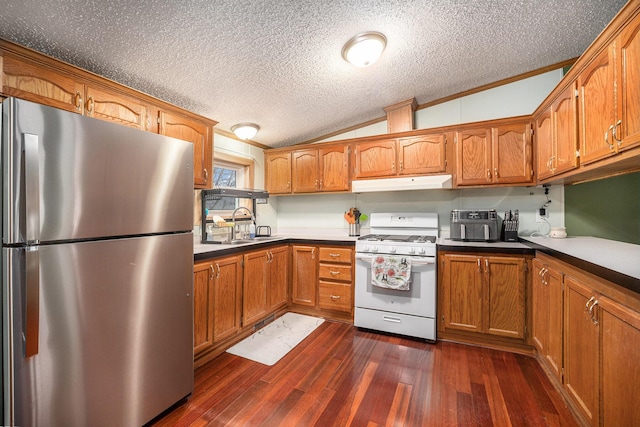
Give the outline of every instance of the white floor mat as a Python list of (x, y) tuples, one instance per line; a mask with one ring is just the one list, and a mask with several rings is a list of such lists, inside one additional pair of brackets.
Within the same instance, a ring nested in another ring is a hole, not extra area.
[(324, 319), (293, 313), (287, 313), (227, 350), (229, 353), (267, 365), (272, 366), (324, 322)]

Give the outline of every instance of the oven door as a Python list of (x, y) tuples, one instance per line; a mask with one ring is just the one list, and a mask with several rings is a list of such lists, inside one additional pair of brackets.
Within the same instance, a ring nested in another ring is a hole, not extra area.
[(355, 306), (358, 307), (417, 316), (435, 318), (436, 314), (436, 266), (434, 257), (411, 257), (411, 276), (412, 282), (409, 291), (387, 289), (371, 285), (371, 269), (372, 255), (356, 254), (355, 293)]

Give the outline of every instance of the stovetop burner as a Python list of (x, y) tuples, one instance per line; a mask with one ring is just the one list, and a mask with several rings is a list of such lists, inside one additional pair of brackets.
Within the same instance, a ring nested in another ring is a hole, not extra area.
[(436, 239), (436, 236), (420, 235), (395, 235), (373, 234), (361, 236), (358, 240), (367, 241), (390, 242), (397, 242), (420, 243), (435, 243)]

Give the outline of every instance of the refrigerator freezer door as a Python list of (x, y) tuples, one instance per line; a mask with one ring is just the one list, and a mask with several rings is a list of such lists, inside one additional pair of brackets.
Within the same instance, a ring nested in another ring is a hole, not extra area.
[(193, 230), (193, 211), (184, 207), (193, 205), (193, 145), (188, 142), (150, 133), (13, 98), (3, 101), (2, 115), (3, 201), (3, 244), (13, 244), (76, 240), (103, 237), (136, 235)]
[[(37, 426), (141, 426), (193, 391), (192, 233), (168, 235), (39, 246), (32, 250), (38, 251), (39, 267), (38, 286), (27, 289), (25, 277), (30, 274), (24, 248), (3, 248), (5, 305), (3, 312), (11, 314), (11, 321), (4, 324), (3, 341), (7, 379), (12, 377), (13, 393), (5, 397), (4, 425)], [(37, 342), (37, 354), (25, 356), (25, 300), (32, 289), (39, 291)]]

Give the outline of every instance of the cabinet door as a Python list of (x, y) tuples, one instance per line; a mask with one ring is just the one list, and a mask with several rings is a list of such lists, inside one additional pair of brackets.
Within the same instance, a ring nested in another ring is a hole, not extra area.
[(265, 179), (267, 191), (272, 194), (286, 194), (291, 193), (291, 152), (281, 152), (277, 153), (265, 153)]
[(273, 311), (283, 306), (288, 302), (289, 266), (289, 249), (287, 245), (269, 250), (270, 258), (268, 266), (269, 271), (268, 306), (268, 311)]
[(214, 319), (214, 315), (213, 266), (211, 262), (203, 262), (194, 265), (194, 289), (193, 293), (194, 317), (194, 356), (198, 356), (201, 353), (213, 347), (214, 335), (213, 331)]
[(349, 159), (350, 145), (345, 145), (323, 148), (319, 150), (319, 166), (320, 176), (319, 189), (326, 192), (333, 191), (345, 191), (349, 190)]
[(577, 168), (579, 163), (579, 159), (576, 153), (578, 149), (578, 139), (577, 132), (578, 128), (575, 93), (576, 89), (575, 83), (558, 96), (552, 105), (553, 117), (553, 152), (550, 163), (553, 174), (559, 174)]
[(481, 261), (477, 256), (461, 255), (448, 255), (444, 256), (443, 294), (444, 313), (444, 323), (445, 329), (453, 329), (476, 332), (482, 332), (483, 318), (483, 288), (481, 272)]
[(241, 326), (242, 300), (242, 257), (236, 256), (213, 261), (214, 273), (214, 325), (213, 330), (214, 338), (214, 342), (218, 342), (235, 334), (240, 330)]
[(397, 157), (395, 140), (382, 141), (365, 143), (361, 143), (356, 146), (354, 154), (355, 170), (354, 179), (395, 176), (397, 174), (396, 169), (396, 159)]
[(292, 250), (293, 258), (292, 303), (297, 304), (315, 307), (317, 299), (317, 284), (318, 280), (317, 265), (317, 248), (313, 246), (293, 246)]
[(628, 426), (637, 425), (640, 421), (640, 406), (637, 399), (640, 394), (640, 365), (637, 360), (640, 353), (640, 314), (604, 297), (600, 301), (600, 313), (602, 373), (602, 426)]
[(117, 93), (92, 86), (87, 86), (86, 90), (85, 113), (86, 115), (143, 130), (148, 130), (149, 122), (147, 116), (147, 110), (145, 105), (141, 102)]
[(319, 189), (318, 168), (318, 150), (299, 150), (292, 153), (292, 182), (293, 192), (314, 192)]
[(2, 93), (7, 96), (12, 96), (69, 111), (83, 114), (83, 103), (84, 85), (72, 77), (40, 64), (36, 65), (27, 60), (20, 59), (6, 53), (2, 58)]
[(482, 128), (484, 129), (458, 131), (455, 138), (457, 163), (456, 180), (456, 185), (475, 185), (490, 184), (492, 180), (491, 163), (491, 134), (490, 129)]
[(399, 175), (439, 173), (446, 170), (445, 156), (446, 150), (446, 138), (444, 134), (434, 134), (417, 137), (399, 139), (398, 143)]
[(492, 144), (493, 183), (528, 183), (533, 181), (532, 165), (531, 127), (530, 122), (526, 122), (499, 126), (492, 129), (493, 135)]
[(484, 331), (489, 334), (514, 338), (524, 338), (525, 318), (525, 259), (515, 257), (486, 257), (483, 261), (487, 283), (485, 304), (486, 310)]
[(159, 133), (168, 136), (187, 141), (192, 142), (194, 146), (194, 188), (212, 188), (212, 171), (213, 141), (210, 127), (204, 123), (188, 117), (161, 111)]
[(543, 180), (553, 175), (551, 161), (552, 163), (553, 150), (553, 146), (552, 107), (550, 106), (535, 119), (535, 133), (537, 152), (536, 161), (537, 163), (538, 179)]
[(548, 334), (547, 349), (545, 357), (548, 366), (558, 379), (562, 379), (563, 337), (563, 299), (564, 295), (563, 288), (563, 274), (552, 268), (547, 268), (545, 282), (548, 289)]
[(615, 124), (614, 87), (614, 74), (613, 49), (612, 47), (599, 54), (593, 61), (578, 77), (579, 102), (580, 106), (579, 114), (580, 130), (580, 163), (586, 164), (615, 154), (615, 142), (611, 127)]
[(617, 119), (621, 122), (616, 128), (616, 137), (621, 141), (615, 141), (620, 151), (640, 144), (640, 20), (635, 19), (622, 32), (616, 41), (616, 51), (617, 71), (616, 78), (617, 100)]
[(572, 278), (565, 276), (564, 321), (564, 366), (565, 370), (564, 383), (568, 394), (592, 426), (597, 426), (599, 422), (599, 336), (598, 325), (594, 323), (588, 309), (593, 303), (591, 290)]
[(532, 285), (532, 340), (539, 354), (543, 359), (548, 352), (549, 330), (549, 323), (548, 319), (549, 311), (549, 289), (546, 283), (546, 279), (545, 275), (546, 267), (540, 260), (534, 258), (533, 262)]
[(267, 268), (268, 256), (266, 251), (260, 251), (244, 255), (243, 299), (243, 326), (250, 325), (262, 319), (267, 314), (267, 289), (268, 273)]

